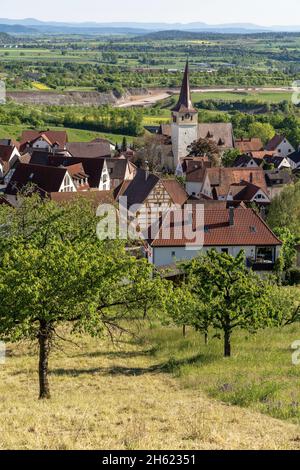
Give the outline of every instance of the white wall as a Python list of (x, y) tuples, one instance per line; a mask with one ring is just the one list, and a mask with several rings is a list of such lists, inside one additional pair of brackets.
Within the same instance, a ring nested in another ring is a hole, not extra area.
[(198, 197), (199, 199), (202, 186), (202, 183), (196, 182), (186, 182), (186, 192), (191, 196)]
[(277, 147), (275, 151), (275, 155), (286, 157), (295, 151), (294, 147), (286, 140), (288, 139), (284, 139), (281, 144)]
[(111, 180), (108, 169), (106, 161), (104, 159), (104, 162), (101, 176), (99, 186), (99, 190), (110, 190), (111, 188)]
[(34, 142), (35, 143), (31, 146), (35, 149), (47, 149), (49, 151), (51, 150), (51, 146), (43, 139), (41, 138)]
[[(246, 257), (255, 257), (255, 246), (239, 246), (229, 247), (223, 246), (221, 247), (205, 247), (201, 250), (196, 250), (186, 249), (186, 247), (152, 247), (152, 257), (148, 260), (153, 263), (158, 267), (171, 265), (179, 261), (188, 260), (193, 259), (201, 253), (205, 253), (209, 250), (213, 248), (220, 252), (224, 249), (228, 248), (228, 254), (236, 257), (241, 250), (245, 250)], [(176, 254), (173, 257), (173, 251)]]
[(192, 121), (191, 118), (182, 120), (182, 115), (177, 113), (176, 117), (177, 121), (171, 123), (172, 139), (172, 148), (174, 159), (174, 167), (176, 168), (179, 162), (180, 158), (184, 158), (188, 153), (187, 148), (191, 143), (198, 139), (198, 118), (196, 114), (192, 116)]

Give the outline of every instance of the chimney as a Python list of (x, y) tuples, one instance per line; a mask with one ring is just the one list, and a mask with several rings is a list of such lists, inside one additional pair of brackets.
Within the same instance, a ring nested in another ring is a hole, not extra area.
[(229, 208), (229, 224), (230, 226), (234, 226), (234, 207), (232, 206), (230, 207)]

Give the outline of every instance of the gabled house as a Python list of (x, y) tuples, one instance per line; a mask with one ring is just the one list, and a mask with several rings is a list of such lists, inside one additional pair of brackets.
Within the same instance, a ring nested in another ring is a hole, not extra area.
[(293, 184), (293, 179), (291, 174), (288, 170), (283, 168), (284, 169), (278, 169), (267, 171), (265, 171), (265, 175), (268, 193), (270, 200), (272, 200), (276, 196), (280, 194), (284, 188), (288, 185)]
[(41, 131), (29, 130), (27, 131), (23, 131), (21, 138), (20, 147), (20, 152), (32, 152), (32, 150), (46, 150), (50, 152), (53, 151), (62, 150), (66, 149), (66, 145), (68, 141), (68, 137), (66, 131), (49, 131), (51, 130)]
[(53, 192), (76, 192), (77, 190), (76, 186), (68, 169), (63, 167), (52, 167), (48, 166), (19, 163), (16, 168), (5, 191), (6, 194), (15, 195), (25, 187), (30, 184), (35, 186), (37, 191), (44, 196)]
[(211, 162), (205, 159), (201, 158), (195, 158), (191, 159), (185, 159), (182, 165), (182, 171), (185, 175), (185, 179), (186, 183), (185, 182), (186, 191), (190, 196), (196, 198), (200, 198), (201, 196), (202, 182), (205, 174), (206, 168), (211, 168)]
[(288, 158), (287, 157), (277, 156), (265, 156), (263, 160), (264, 161), (264, 165), (265, 169), (267, 166), (273, 166), (275, 170), (276, 169), (280, 169), (284, 168), (288, 169), (291, 168), (291, 165)]
[(114, 189), (118, 187), (124, 180), (129, 181), (133, 180), (137, 172), (137, 167), (131, 162), (127, 158), (122, 157), (118, 158), (105, 158), (111, 183), (111, 188)]
[(182, 206), (188, 200), (188, 195), (181, 184), (177, 181), (172, 179), (161, 179), (157, 176), (139, 168), (136, 175), (132, 181), (124, 181), (115, 191), (116, 200), (120, 202), (121, 206), (125, 207), (128, 211), (138, 227), (143, 231), (158, 220), (161, 215), (174, 205)]
[(268, 195), (264, 172), (262, 168), (206, 168), (204, 175), (199, 175), (201, 180), (202, 185), (200, 193), (201, 197), (205, 197), (211, 199), (230, 201), (231, 200), (249, 202), (254, 202), (262, 204), (267, 204), (271, 202)]
[(287, 159), (289, 162), (291, 166), (292, 170), (296, 170), (300, 168), (300, 150), (294, 152), (287, 157)]
[(89, 177), (90, 176), (85, 173), (82, 163), (75, 163), (77, 164), (69, 165), (67, 168), (68, 172), (72, 179), (77, 191), (88, 191), (90, 188), (88, 181)]
[(231, 167), (242, 168), (257, 168), (263, 165), (263, 159), (254, 157), (250, 154), (244, 154), (237, 157), (231, 166)]
[[(257, 271), (270, 271), (274, 269), (274, 265), (280, 253), (281, 242), (254, 210), (242, 208), (208, 209), (204, 207), (203, 217), (197, 221), (194, 206), (192, 218), (189, 211), (178, 210), (178, 213), (162, 219), (155, 236), (149, 239), (145, 245), (145, 253), (150, 263), (160, 268), (173, 266), (178, 262), (192, 259), (202, 253), (206, 252), (210, 249), (236, 256), (241, 250), (245, 251), (247, 266)], [(164, 237), (164, 219), (170, 227), (168, 237)], [(202, 238), (203, 246), (198, 246), (197, 239), (198, 232), (202, 232)]]
[(4, 145), (0, 144), (0, 176), (1, 180), (5, 175), (7, 175), (17, 161), (20, 156), (20, 154), (16, 146), (12, 145)]
[(274, 152), (274, 155), (279, 156), (286, 157), (292, 154), (295, 150), (294, 148), (287, 139), (284, 135), (280, 135), (276, 134), (268, 143), (265, 148), (265, 150)]
[[(85, 174), (88, 175), (88, 181), (89, 187), (93, 190), (107, 191), (111, 189), (111, 180), (106, 161), (106, 159), (102, 158), (76, 158), (73, 157), (64, 159), (62, 164), (67, 168), (76, 164), (81, 164), (83, 168)], [(57, 162), (56, 156), (53, 156), (52, 160), (50, 159), (51, 162)]]

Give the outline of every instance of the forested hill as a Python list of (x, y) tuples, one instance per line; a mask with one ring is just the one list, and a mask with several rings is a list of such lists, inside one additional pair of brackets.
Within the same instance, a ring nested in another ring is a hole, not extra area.
[(270, 40), (284, 40), (286, 37), (287, 41), (299, 36), (299, 33), (295, 32), (284, 32), (266, 31), (268, 32), (259, 31), (255, 33), (240, 29), (232, 30), (229, 28), (225, 31), (215, 31), (211, 30), (203, 31), (192, 31), (168, 30), (152, 32), (142, 35), (140, 34), (131, 39), (135, 42), (174, 40), (180, 41), (207, 40), (207, 39), (214, 40), (223, 40), (243, 38)]
[(15, 38), (6, 33), (0, 32), (0, 43), (1, 45), (6, 44), (11, 44), (15, 43)]

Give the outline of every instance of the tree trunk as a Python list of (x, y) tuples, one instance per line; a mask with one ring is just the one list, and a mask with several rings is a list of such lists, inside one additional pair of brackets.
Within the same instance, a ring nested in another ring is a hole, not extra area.
[(227, 328), (224, 332), (224, 356), (226, 357), (230, 357), (231, 355), (231, 334), (230, 330), (227, 330)]
[(205, 345), (208, 345), (208, 334), (209, 333), (205, 332), (204, 337)]
[(185, 339), (186, 335), (186, 325), (183, 325), (183, 336)]
[(50, 399), (50, 389), (48, 377), (48, 364), (51, 345), (52, 331), (50, 325), (46, 321), (40, 320), (40, 329), (38, 334), (39, 348), (39, 384), (40, 390), (39, 399)]

